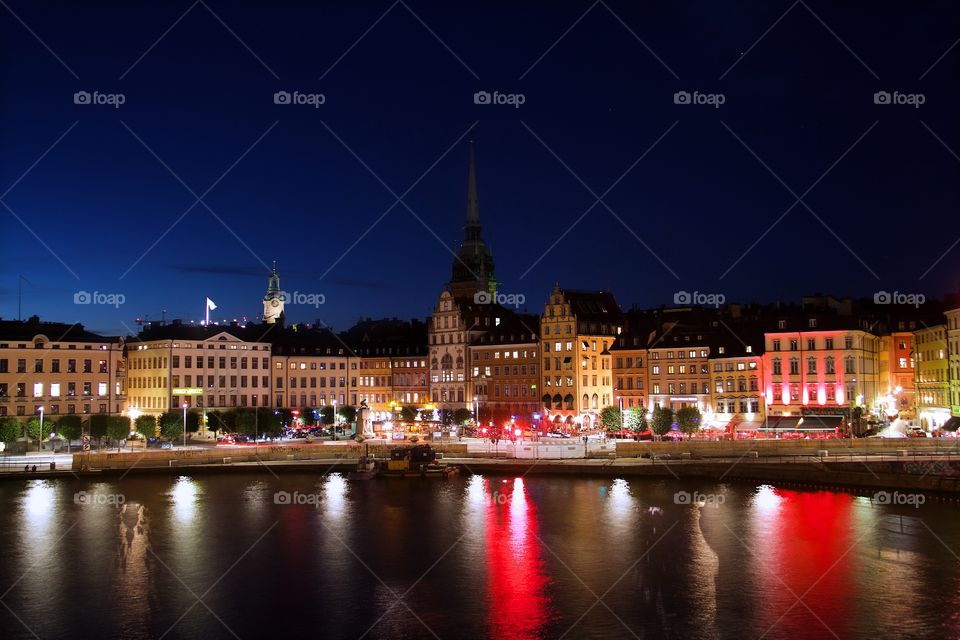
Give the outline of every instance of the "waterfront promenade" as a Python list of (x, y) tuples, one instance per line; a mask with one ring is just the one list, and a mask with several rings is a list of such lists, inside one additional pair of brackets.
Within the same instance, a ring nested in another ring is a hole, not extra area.
[[(578, 444), (501, 443), (494, 447), (484, 442), (457, 442), (437, 446), (447, 464), (459, 466), (464, 472), (513, 475), (552, 474), (617, 477), (624, 476), (672, 479), (695, 478), (717, 481), (756, 481), (835, 488), (898, 489), (960, 495), (960, 451), (955, 440), (923, 439), (881, 440), (856, 440), (707, 442), (701, 441), (649, 443), (630, 442)], [(365, 450), (379, 458), (386, 458), (395, 444), (375, 443), (366, 447), (352, 443), (292, 444), (174, 449), (123, 452), (107, 451), (68, 455), (3, 456), (0, 460), (0, 479), (95, 475), (123, 476), (132, 473), (228, 473), (259, 468), (271, 473), (307, 472), (322, 473), (350, 471)]]

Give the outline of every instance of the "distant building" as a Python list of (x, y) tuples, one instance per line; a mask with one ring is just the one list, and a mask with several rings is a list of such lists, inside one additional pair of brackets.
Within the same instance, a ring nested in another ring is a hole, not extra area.
[(279, 277), (276, 267), (276, 263), (274, 263), (272, 271), (268, 281), (268, 286), (267, 291), (263, 298), (263, 321), (269, 324), (273, 324), (277, 322), (282, 322), (286, 302), (284, 292), (281, 291)]
[(960, 426), (960, 307), (945, 312), (947, 323), (948, 359), (949, 400), (951, 415), (947, 428), (956, 431)]
[(866, 330), (870, 323), (862, 320), (809, 310), (803, 313), (774, 319), (776, 326), (765, 333), (765, 350), (763, 366), (764, 388), (768, 422), (773, 415), (788, 418), (776, 420), (779, 427), (787, 429), (800, 424), (800, 418), (821, 418), (807, 421), (823, 429), (839, 428), (850, 419), (852, 407), (861, 406), (869, 410), (877, 407), (881, 389), (879, 365), (880, 338)]
[(617, 337), (610, 349), (613, 366), (613, 404), (625, 410), (637, 407), (646, 409), (650, 406), (648, 402), (649, 379), (647, 342), (650, 336), (632, 330), (628, 333)]
[(479, 411), (479, 420), (482, 424), (492, 420), (497, 424), (516, 418), (526, 424), (533, 424), (535, 414), (540, 414), (540, 398), (538, 390), (540, 361), (538, 336), (539, 320), (536, 316), (511, 314), (498, 326), (476, 337), (470, 347), (470, 375), (473, 385), (475, 412)]
[(925, 327), (914, 332), (914, 340), (916, 360), (915, 379), (915, 396), (917, 411), (917, 417), (921, 426), (928, 430), (940, 429), (951, 417), (949, 365), (947, 333), (947, 324), (938, 324)]
[(710, 387), (711, 379), (709, 361), (712, 356), (712, 343), (716, 336), (700, 327), (693, 327), (680, 324), (668, 323), (653, 340), (648, 349), (649, 400), (651, 409), (658, 406), (671, 409), (675, 412), (684, 407), (697, 407), (709, 421), (713, 411)]
[(600, 411), (613, 403), (613, 373), (610, 350), (616, 338), (622, 334), (625, 322), (623, 314), (611, 292), (582, 292), (562, 289), (558, 283), (551, 294), (540, 320), (542, 362), (541, 367), (541, 401), (544, 417), (558, 426), (592, 428), (597, 425)]
[(126, 374), (122, 338), (103, 336), (86, 331), (82, 325), (45, 322), (34, 316), (24, 321), (0, 321), (0, 416), (14, 416), (25, 420), (43, 410), (47, 417), (72, 414), (87, 415), (98, 413), (116, 415), (124, 411)]

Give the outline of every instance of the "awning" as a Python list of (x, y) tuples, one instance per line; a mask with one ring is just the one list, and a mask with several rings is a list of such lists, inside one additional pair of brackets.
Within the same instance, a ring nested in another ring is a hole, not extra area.
[(764, 426), (762, 422), (743, 421), (736, 425), (736, 431), (756, 431)]
[(802, 423), (799, 427), (800, 430), (833, 430), (842, 426), (845, 421), (844, 416), (805, 416)]
[(786, 430), (796, 430), (802, 418), (799, 416), (777, 416), (779, 417), (769, 419), (767, 429)]
[(960, 417), (954, 416), (949, 419), (941, 428), (941, 430), (955, 432), (960, 430)]

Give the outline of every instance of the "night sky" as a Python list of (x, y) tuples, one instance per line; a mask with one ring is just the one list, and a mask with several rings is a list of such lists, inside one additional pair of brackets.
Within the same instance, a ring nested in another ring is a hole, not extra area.
[[(258, 316), (271, 262), (277, 260), (284, 291), (324, 295), (325, 305), (288, 305), (287, 318), (346, 328), (361, 316), (426, 317), (448, 276), (465, 217), (468, 140), (476, 144), (481, 218), (503, 292), (525, 295), (529, 311), (539, 313), (554, 282), (577, 289), (611, 289), (623, 307), (670, 305), (677, 290), (722, 293), (728, 301), (794, 301), (811, 292), (868, 297), (881, 290), (942, 295), (960, 282), (960, 124), (959, 120), (960, 6), (954, 2), (754, 2), (475, 3), (425, 2), (54, 2), (3, 0), (0, 4), (0, 191), (2, 227), (0, 317), (16, 318), (18, 273), (23, 275), (23, 313), (121, 335), (136, 330), (135, 317), (202, 319), (206, 295), (217, 303), (216, 320)], [(273, 104), (277, 91), (324, 94), (323, 105)], [(477, 91), (523, 94), (522, 106), (473, 103)], [(73, 304), (77, 291), (123, 295), (122, 306)], [(123, 95), (124, 104), (73, 104), (78, 91)], [(674, 104), (678, 90), (716, 101), (724, 104)], [(924, 104), (874, 104), (878, 90), (897, 98)]]

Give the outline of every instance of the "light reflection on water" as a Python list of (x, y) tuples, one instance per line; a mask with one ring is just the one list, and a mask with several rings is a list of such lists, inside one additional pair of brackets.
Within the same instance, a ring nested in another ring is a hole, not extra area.
[[(700, 638), (753, 637), (802, 639), (823, 637), (860, 638), (935, 638), (957, 636), (956, 598), (931, 598), (931, 594), (960, 592), (960, 563), (950, 550), (960, 538), (956, 507), (929, 501), (922, 509), (881, 507), (851, 494), (786, 490), (772, 486), (724, 485), (597, 479), (465, 476), (449, 482), (426, 480), (350, 481), (341, 475), (286, 474), (277, 479), (262, 473), (225, 476), (127, 477), (118, 482), (36, 481), (0, 485), (0, 531), (10, 532), (0, 550), (0, 593), (10, 589), (4, 600), (40, 637), (157, 637), (173, 626), (170, 637), (231, 637), (217, 617), (245, 636), (310, 634), (310, 616), (263, 616), (262, 606), (250, 606), (250, 594), (265, 594), (291, 611), (321, 611), (328, 637), (355, 637), (368, 628), (370, 638), (431, 636), (523, 640), (551, 637), (601, 638), (631, 636)], [(121, 505), (78, 505), (72, 497), (78, 491), (125, 494)], [(726, 496), (723, 503), (677, 504), (673, 495), (679, 490)], [(34, 636), (0, 608), (3, 639)], [(313, 503), (283, 506), (273, 499), (278, 490), (316, 496)], [(204, 601), (217, 615), (194, 602), (214, 584)]]

